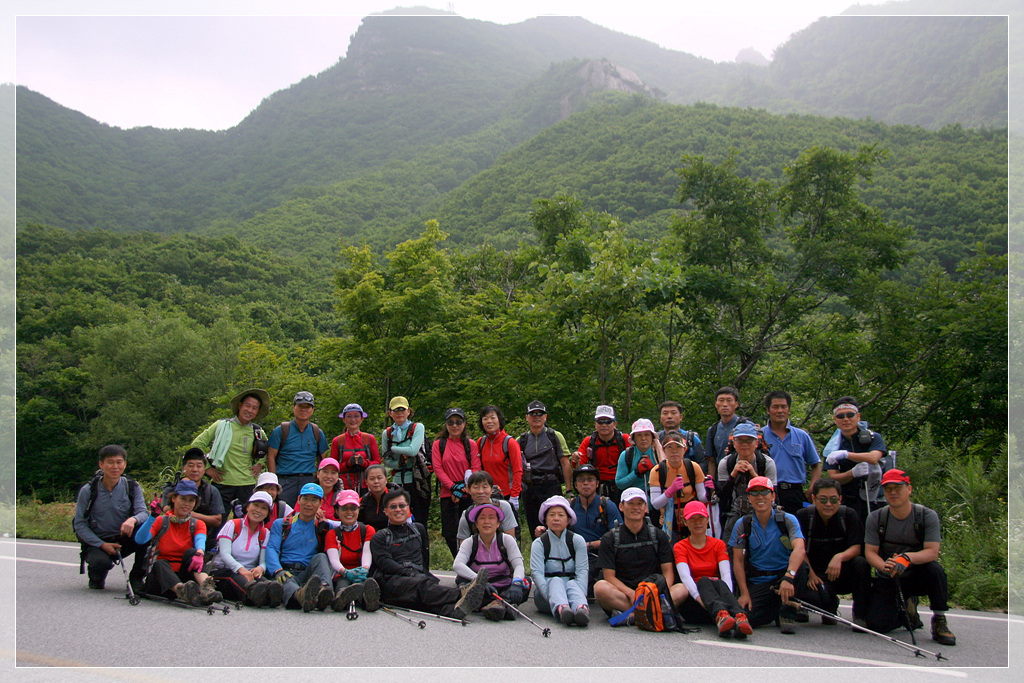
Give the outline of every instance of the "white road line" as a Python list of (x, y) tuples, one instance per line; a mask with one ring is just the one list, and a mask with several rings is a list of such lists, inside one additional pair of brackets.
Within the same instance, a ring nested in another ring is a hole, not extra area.
[[(875, 660), (813, 652), (799, 651), (746, 644), (709, 640), (698, 640), (692, 642), (707, 645), (766, 652), (848, 663), (887, 668), (899, 668), (929, 674), (937, 674), (965, 678), (969, 675), (959, 670), (934, 667), (926, 667)], [(912, 652), (906, 651), (907, 656), (912, 656)]]
[(46, 564), (71, 567), (79, 567), (80, 563), (71, 563), (30, 558), (22, 557), (0, 556), (0, 559), (13, 560)]
[[(23, 540), (17, 540), (17, 546), (47, 547), (74, 550), (78, 548), (78, 545), (66, 544), (61, 545), (53, 543), (32, 542)], [(13, 539), (8, 541), (4, 541), (4, 543), (14, 543)]]

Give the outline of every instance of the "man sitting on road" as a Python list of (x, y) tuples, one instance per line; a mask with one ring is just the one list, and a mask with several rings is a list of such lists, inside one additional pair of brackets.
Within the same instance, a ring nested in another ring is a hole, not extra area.
[(122, 475), (126, 467), (126, 451), (120, 445), (108, 445), (99, 450), (98, 471), (93, 479), (79, 490), (73, 524), (75, 532), (81, 544), (81, 572), (88, 566), (89, 588), (104, 589), (106, 577), (120, 551), (123, 559), (132, 553), (136, 555), (129, 578), (136, 591), (140, 592), (146, 569), (147, 544), (138, 545), (133, 539), (135, 529), (149, 518), (142, 487)]
[[(403, 488), (386, 494), (384, 498), (384, 508), (389, 524), (374, 535), (370, 542), (371, 558), (370, 575), (378, 582), (381, 592), (381, 600), (392, 605), (424, 611), (465, 621), (467, 615), (479, 608), (488, 589), (488, 570), (485, 566), (478, 571), (475, 579), (461, 589), (442, 585), (439, 579), (429, 572), (429, 543), (424, 525), (418, 522), (409, 525), (410, 507), (410, 496)], [(374, 611), (369, 604), (364, 607), (369, 611)]]
[(266, 554), (267, 574), (283, 585), (283, 603), (288, 609), (301, 607), (304, 612), (325, 610), (334, 598), (334, 592), (331, 587), (334, 573), (324, 549), (324, 542), (329, 526), (325, 523), (318, 523), (316, 518), (324, 493), (322, 487), (317, 484), (309, 483), (300, 488), (296, 515), (275, 521), (272, 526)]
[[(817, 479), (811, 489), (814, 507), (805, 507), (795, 514), (805, 538), (805, 547), (809, 568), (807, 587), (819, 594), (828, 612), (836, 613), (839, 603), (838, 594), (853, 593), (853, 623), (865, 626), (870, 580), (870, 567), (862, 554), (863, 526), (856, 512), (842, 503), (841, 486), (829, 478)], [(835, 620), (822, 616), (822, 624), (835, 625)]]
[(935, 511), (911, 501), (912, 488), (909, 477), (904, 471), (893, 469), (882, 475), (881, 484), (888, 506), (871, 512), (865, 525), (865, 558), (876, 571), (867, 616), (867, 628), (884, 633), (901, 626), (901, 617), (906, 616), (913, 628), (922, 628), (917, 611), (917, 596), (928, 595), (933, 614), (931, 624), (933, 641), (952, 647), (957, 643), (954, 634), (949, 630), (945, 614), (948, 608), (948, 587), (946, 573), (937, 560), (941, 544), (941, 529), (939, 517)]
[[(594, 594), (598, 604), (613, 616), (625, 611), (633, 605), (636, 588), (642, 580), (656, 582), (663, 591), (666, 587), (673, 605), (677, 606), (688, 596), (685, 587), (675, 581), (674, 557), (670, 541), (665, 532), (654, 527), (646, 516), (648, 508), (646, 495), (642, 489), (631, 487), (621, 493), (621, 510), (624, 520), (622, 524), (609, 531), (602, 537), (598, 557), (599, 564), (603, 571), (603, 578), (594, 584)], [(632, 623), (631, 617), (620, 625)]]

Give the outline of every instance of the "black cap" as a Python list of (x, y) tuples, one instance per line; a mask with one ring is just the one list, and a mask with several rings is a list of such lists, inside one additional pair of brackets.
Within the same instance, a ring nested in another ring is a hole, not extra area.
[(201, 448), (193, 447), (187, 450), (182, 459), (182, 463), (192, 460), (206, 460), (205, 452)]
[(599, 478), (599, 471), (593, 464), (582, 464), (573, 471), (573, 484), (575, 484), (577, 477), (583, 474), (593, 474), (594, 476)]
[(535, 412), (540, 412), (547, 413), (546, 406), (540, 401), (535, 400), (528, 404), (526, 413)]
[(445, 412), (444, 419), (446, 422), (450, 417), (457, 416), (461, 417), (464, 420), (466, 420), (466, 415), (461, 408), (450, 408)]

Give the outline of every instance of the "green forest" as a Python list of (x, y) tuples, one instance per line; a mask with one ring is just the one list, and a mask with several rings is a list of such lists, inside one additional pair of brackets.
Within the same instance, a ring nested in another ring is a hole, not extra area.
[[(347, 402), (360, 402), (371, 414), (363, 428), (380, 432), (387, 398), (405, 394), (431, 432), (451, 405), (472, 413), (488, 403), (503, 408), (512, 434), (525, 430), (523, 414), (529, 400), (544, 400), (553, 425), (575, 443), (591, 431), (594, 405), (614, 404), (621, 429), (671, 398), (684, 404), (684, 426), (702, 433), (715, 421), (714, 390), (725, 383), (740, 388), (741, 412), (763, 423), (762, 396), (778, 388), (794, 395), (793, 421), (822, 445), (832, 432), (831, 400), (850, 393), (914, 479), (914, 499), (937, 509), (943, 517), (943, 553), (956, 605), (1007, 608), (1007, 128), (966, 122), (922, 126), (722, 106), (670, 104), (644, 90), (616, 93), (581, 90), (581, 72), (616, 67), (539, 49), (551, 24), (526, 22), (509, 31), (456, 23), (442, 55), (415, 25), (384, 29), (380, 21), (365, 24), (345, 61), (267, 100), (238, 128), (223, 132), (110, 129), (25, 89), (18, 89), (17, 378), (17, 489), (26, 500), (63, 500), (94, 471), (96, 449), (114, 441), (128, 447), (131, 474), (153, 484), (171, 468), (199, 429), (228, 414), (227, 400), (244, 387), (264, 387), (274, 399), (268, 424), (291, 417), (289, 398), (301, 388), (317, 396), (316, 420), (330, 437), (344, 428), (336, 412)], [(402, 40), (423, 58), (419, 79), (389, 47)]]

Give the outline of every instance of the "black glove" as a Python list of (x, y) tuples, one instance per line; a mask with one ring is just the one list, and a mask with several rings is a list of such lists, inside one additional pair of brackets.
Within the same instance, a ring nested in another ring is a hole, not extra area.
[(513, 583), (505, 592), (503, 599), (510, 603), (518, 605), (524, 602), (527, 597), (527, 591), (525, 585)]

